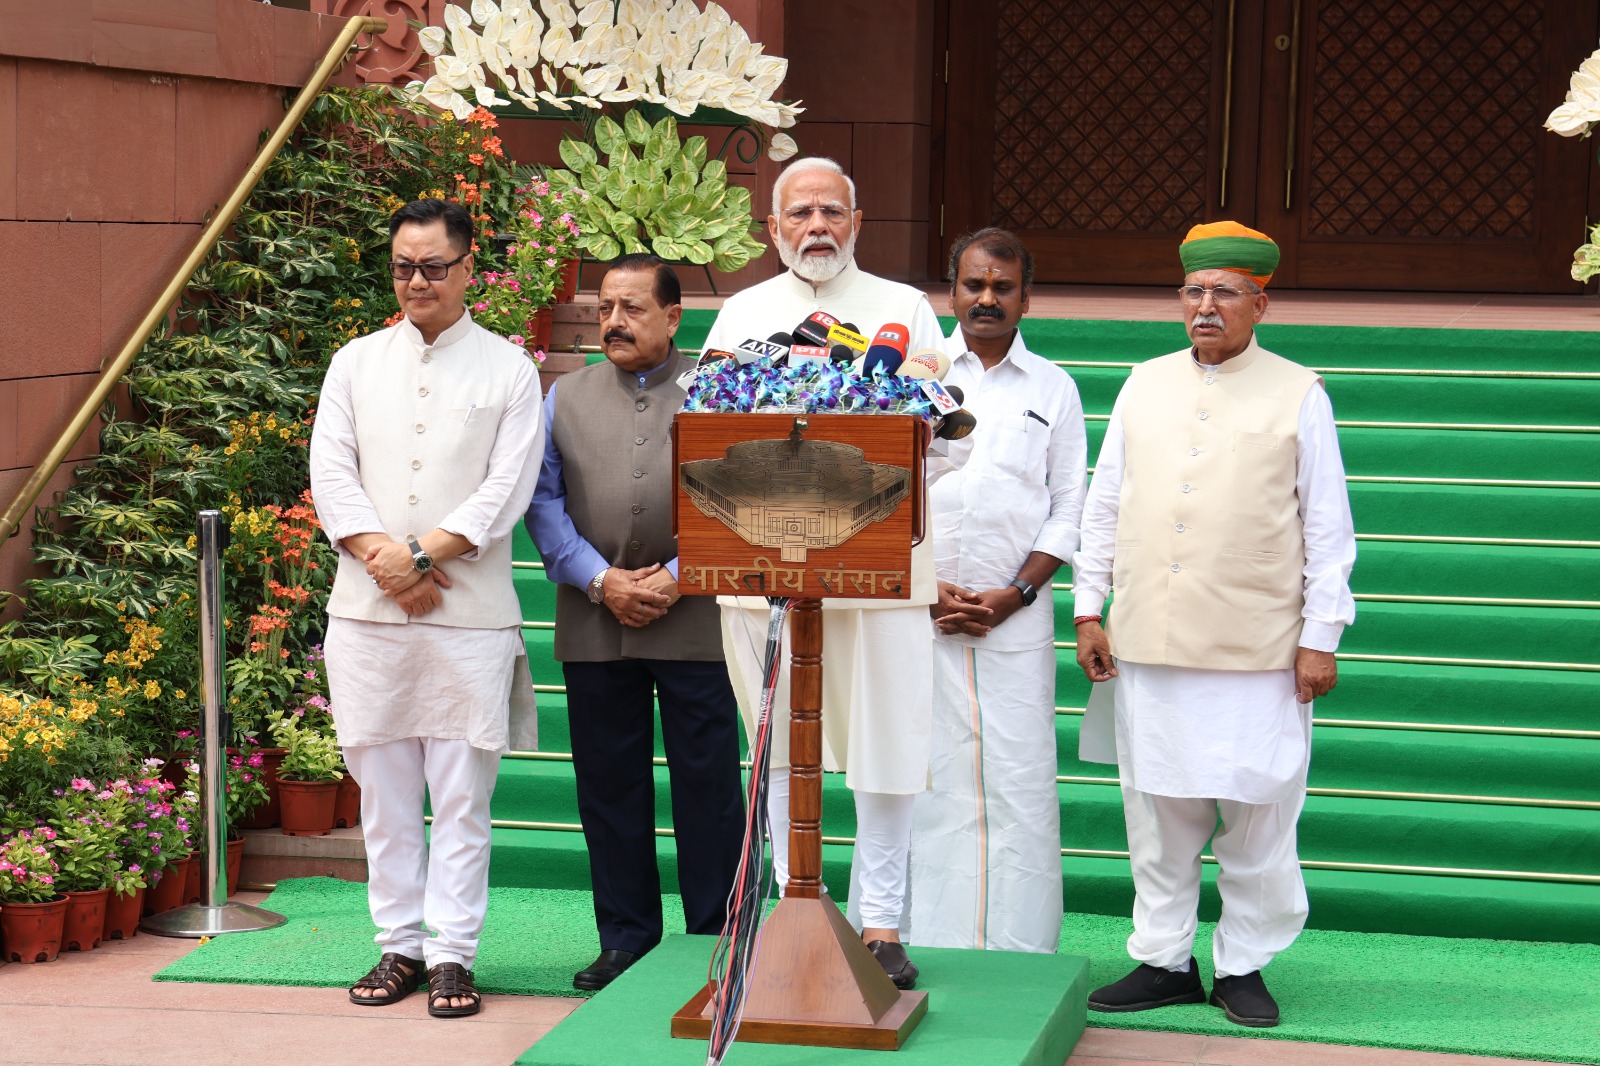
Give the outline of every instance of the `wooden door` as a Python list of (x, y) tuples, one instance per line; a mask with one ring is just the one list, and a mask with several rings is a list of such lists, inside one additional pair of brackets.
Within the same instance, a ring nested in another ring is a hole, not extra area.
[(946, 74), (935, 94), (935, 194), (942, 206), (929, 260), (942, 277), (948, 245), (961, 232), (992, 223), (1016, 230), (1035, 253), (1038, 281), (1167, 284), (1177, 279), (1176, 244), (1196, 222), (1232, 217), (1272, 234), (1286, 253), (1275, 287), (1572, 292), (1570, 253), (1581, 242), (1592, 171), (1592, 147), (1544, 132), (1543, 118), (1565, 93), (1568, 75), (1593, 46), (1600, 10), (1587, 0), (948, 0)]

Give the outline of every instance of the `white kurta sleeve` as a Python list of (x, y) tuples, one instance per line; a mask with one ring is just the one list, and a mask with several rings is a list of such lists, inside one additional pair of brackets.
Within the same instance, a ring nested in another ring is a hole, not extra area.
[(337, 550), (344, 539), (362, 533), (384, 533), (385, 529), (371, 500), (361, 482), (351, 387), (345, 348), (331, 359), (317, 404), (317, 411), (309, 448), (310, 481), (316, 512), (325, 534)]
[(1122, 397), (1120, 393), (1109, 419), (1094, 474), (1085, 499), (1077, 551), (1073, 558), (1074, 616), (1101, 614), (1111, 589), (1117, 525), (1125, 458), (1124, 436), (1121, 418)]
[(470, 562), (483, 549), (507, 536), (528, 510), (543, 459), (543, 405), (537, 370), (530, 360), (520, 369), (510, 397), (499, 420), (485, 478), (475, 491), (440, 521), (439, 529), (465, 537), (475, 548), (459, 557)]
[(1045, 553), (1064, 561), (1071, 559), (1079, 541), (1079, 529), (1082, 517), (1086, 471), (1086, 430), (1081, 400), (1076, 384), (1064, 371), (1057, 371), (1067, 378), (1067, 386), (1054, 416), (1047, 454), (1047, 487), (1050, 498), (1049, 515), (1036, 536), (1031, 550)]
[(911, 352), (928, 348), (943, 350), (945, 343), (945, 338), (937, 316), (926, 296), (917, 301), (910, 323), (906, 323), (910, 332), (907, 351)]
[(1319, 385), (1308, 390), (1299, 414), (1297, 454), (1297, 488), (1305, 549), (1303, 626), (1299, 645), (1315, 651), (1336, 652), (1344, 627), (1355, 620), (1355, 605), (1348, 583), (1357, 552), (1346, 480), (1331, 403), (1324, 388)]

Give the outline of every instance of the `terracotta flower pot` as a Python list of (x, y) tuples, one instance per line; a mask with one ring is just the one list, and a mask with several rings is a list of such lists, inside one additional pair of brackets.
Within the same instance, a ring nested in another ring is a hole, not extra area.
[(201, 878), (204, 867), (198, 851), (192, 853), (185, 873), (183, 895), (183, 904), (194, 903), (200, 901), (201, 885)]
[(546, 307), (536, 312), (532, 318), (533, 332), (524, 338), (524, 347), (531, 351), (538, 350), (548, 352), (552, 340), (554, 323), (553, 308)]
[(245, 844), (243, 837), (226, 842), (226, 863), (227, 891), (230, 896), (238, 892)]
[(281, 820), (280, 796), (277, 773), (286, 752), (282, 747), (262, 748), (256, 749), (264, 757), (260, 772), (268, 790), (268, 801), (231, 829), (264, 829), (279, 825)]
[(17, 963), (51, 962), (58, 956), (61, 945), (64, 921), (68, 905), (67, 897), (61, 896), (46, 903), (22, 903), (6, 902), (0, 905), (0, 936), (4, 942), (4, 960)]
[(62, 937), (62, 951), (90, 951), (99, 945), (104, 934), (107, 896), (111, 893), (109, 889), (67, 892), (69, 903), (65, 914)]
[(347, 828), (356, 826), (359, 822), (361, 789), (359, 785), (347, 771), (344, 777), (338, 782), (337, 797), (335, 805), (335, 828)]
[(186, 858), (162, 868), (159, 880), (149, 886), (144, 897), (143, 913), (147, 916), (163, 913), (182, 905), (185, 900), (186, 880), (190, 859)]
[(568, 259), (563, 265), (563, 272), (561, 280), (556, 289), (553, 298), (555, 303), (570, 303), (574, 301), (579, 286), (581, 266), (581, 259)]
[(146, 889), (140, 888), (131, 893), (124, 895), (113, 892), (108, 895), (105, 906), (105, 925), (102, 938), (107, 941), (128, 939), (136, 935)]
[(338, 786), (336, 781), (314, 782), (285, 781), (279, 783), (282, 799), (282, 817), (281, 832), (285, 835), (324, 835), (332, 831)]

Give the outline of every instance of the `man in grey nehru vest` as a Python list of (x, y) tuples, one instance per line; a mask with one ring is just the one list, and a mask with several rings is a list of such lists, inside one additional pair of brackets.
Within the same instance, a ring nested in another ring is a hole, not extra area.
[(601, 954), (573, 979), (577, 989), (601, 989), (662, 939), (662, 911), (656, 854), (653, 769), (654, 692), (659, 695), (686, 929), (691, 934), (719, 934), (744, 835), (736, 706), (725, 665), (717, 604), (707, 597), (679, 599), (671, 507), (675, 476), (668, 430), (686, 395), (676, 379), (695, 364), (678, 353), (672, 339), (681, 318), (679, 282), (670, 267), (654, 256), (637, 253), (614, 261), (598, 294), (605, 361), (566, 376), (546, 396), (547, 439), (543, 467), (526, 522), (557, 591), (555, 657), (563, 663), (579, 809), (589, 853)]

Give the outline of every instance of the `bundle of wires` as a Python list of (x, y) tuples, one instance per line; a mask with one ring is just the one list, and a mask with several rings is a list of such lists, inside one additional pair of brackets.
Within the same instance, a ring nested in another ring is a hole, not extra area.
[(750, 743), (751, 765), (747, 796), (746, 825), (740, 862), (729, 897), (725, 926), (712, 955), (708, 977), (715, 987), (712, 999), (713, 1009), (707, 1066), (718, 1066), (737, 1035), (759, 947), (760, 926), (767, 899), (783, 886), (774, 885), (773, 871), (765, 849), (770, 832), (768, 813), (768, 781), (772, 724), (771, 715), (781, 664), (783, 626), (793, 602), (787, 598), (769, 598), (770, 612), (764, 660), (763, 684), (757, 727)]

